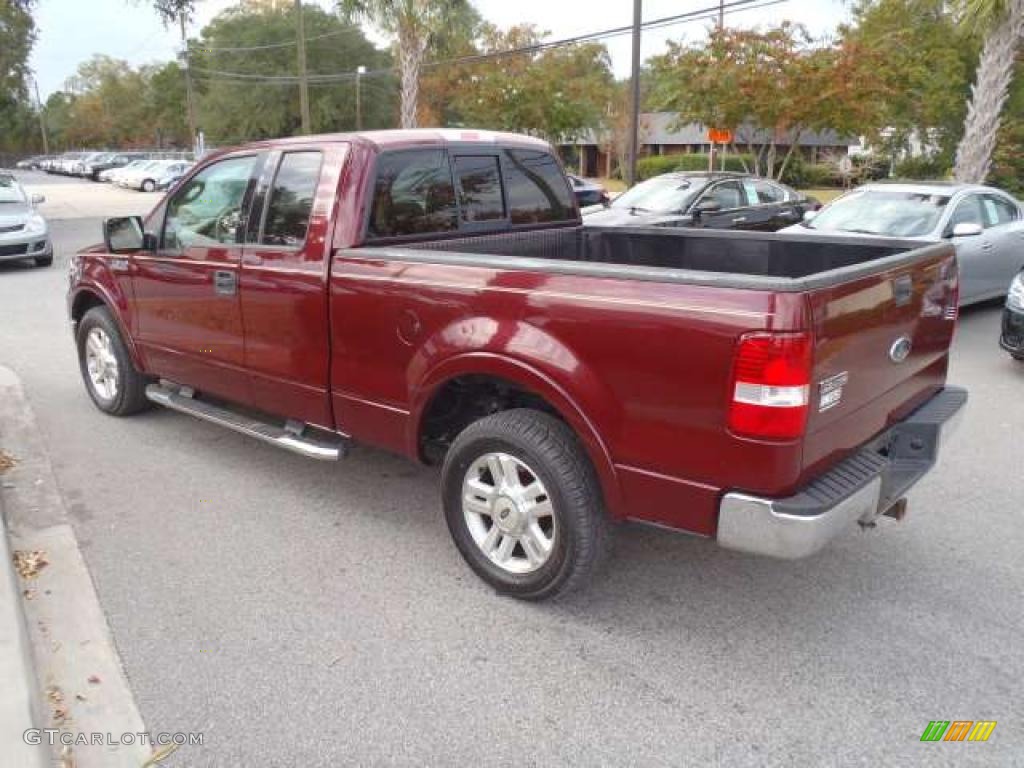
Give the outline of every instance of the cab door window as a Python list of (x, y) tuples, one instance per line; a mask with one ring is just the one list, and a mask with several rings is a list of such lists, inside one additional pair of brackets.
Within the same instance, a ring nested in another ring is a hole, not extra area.
[(218, 161), (205, 168), (187, 181), (168, 202), (167, 211), (161, 242), (161, 250), (181, 252), (190, 247), (210, 247), (240, 243), (240, 228), (244, 218), (244, 203), (257, 158), (253, 156), (243, 156)]

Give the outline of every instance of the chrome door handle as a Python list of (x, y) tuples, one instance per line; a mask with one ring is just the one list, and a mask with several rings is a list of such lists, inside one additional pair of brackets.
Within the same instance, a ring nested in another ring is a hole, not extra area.
[(732, 223), (741, 223), (746, 221), (746, 217), (744, 216), (740, 216), (732, 218)]
[(213, 278), (215, 294), (229, 296), (234, 295), (237, 291), (237, 276), (233, 271), (223, 270), (214, 271)]
[(987, 241), (982, 243), (981, 248), (982, 250), (989, 251), (993, 249), (993, 244)]
[(796, 216), (795, 211), (791, 209), (784, 209), (779, 212), (780, 216), (788, 218)]

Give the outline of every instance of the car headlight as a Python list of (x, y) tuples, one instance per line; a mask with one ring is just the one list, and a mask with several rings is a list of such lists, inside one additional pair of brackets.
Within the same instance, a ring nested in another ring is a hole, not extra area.
[(1024, 270), (1016, 275), (1011, 284), (1007, 297), (1007, 306), (1013, 310), (1024, 312)]
[(42, 233), (46, 231), (47, 227), (45, 219), (40, 214), (34, 214), (28, 218), (26, 225), (26, 231), (33, 233)]

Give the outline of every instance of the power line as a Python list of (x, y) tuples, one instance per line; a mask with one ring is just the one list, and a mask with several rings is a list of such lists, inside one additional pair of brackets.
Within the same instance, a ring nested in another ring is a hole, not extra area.
[[(586, 42), (590, 42), (631, 33), (634, 28), (630, 25), (522, 47), (425, 63), (423, 69), (452, 65), (471, 64), (510, 56), (542, 52), (554, 48)], [(681, 23), (690, 23), (707, 19), (717, 19), (720, 14), (759, 9), (788, 2), (788, 0), (734, 0), (728, 3), (718, 4), (689, 12), (644, 22), (641, 29), (657, 29)], [(269, 84), (294, 84), (300, 81), (295, 75), (265, 75), (217, 70), (194, 67), (193, 72), (209, 77), (238, 81), (259, 82)], [(307, 73), (309, 84), (351, 80), (356, 77), (355, 72), (337, 73)], [(369, 70), (361, 76), (365, 77), (393, 73), (392, 67)]]

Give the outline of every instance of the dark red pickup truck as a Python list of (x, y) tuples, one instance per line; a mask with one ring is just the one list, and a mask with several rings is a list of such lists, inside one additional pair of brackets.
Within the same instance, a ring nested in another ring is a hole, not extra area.
[(156, 402), (315, 458), (340, 459), (353, 439), (442, 465), (443, 501), (450, 531), (463, 557), (482, 578), (506, 593), (539, 600), (581, 583), (602, 558), (612, 521), (636, 520), (710, 537), (729, 548), (789, 558), (811, 554), (842, 529), (902, 514), (904, 493), (933, 466), (946, 428), (967, 400), (965, 391), (945, 386), (949, 348), (957, 316), (958, 275), (952, 247), (859, 238), (809, 241), (773, 235), (692, 230), (582, 228), (570, 188), (548, 145), (526, 137), (481, 132), (428, 130), (306, 137), (252, 144), (204, 159), (146, 218), (109, 219), (104, 242), (73, 257), (69, 303), (86, 389), (100, 410), (124, 416)]

